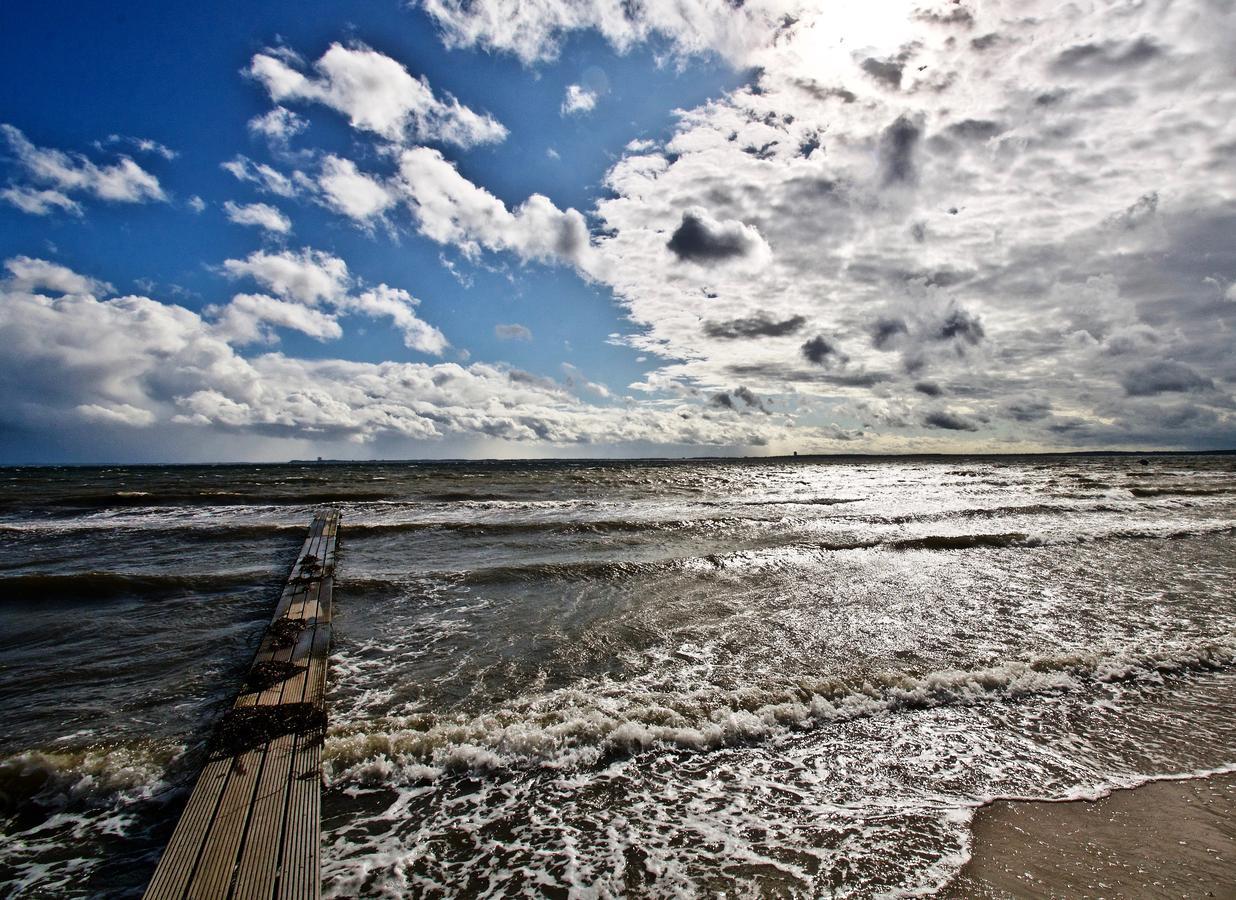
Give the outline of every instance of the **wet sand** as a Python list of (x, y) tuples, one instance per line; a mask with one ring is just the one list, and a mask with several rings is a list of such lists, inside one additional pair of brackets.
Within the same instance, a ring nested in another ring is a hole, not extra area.
[(1236, 898), (1236, 773), (1202, 779), (1151, 783), (1135, 789), (1118, 791), (1103, 800), (1060, 803), (998, 802), (978, 811), (973, 824), (973, 859), (940, 897), (953, 898), (1059, 897), (1064, 898), (1165, 897), (1180, 898)]

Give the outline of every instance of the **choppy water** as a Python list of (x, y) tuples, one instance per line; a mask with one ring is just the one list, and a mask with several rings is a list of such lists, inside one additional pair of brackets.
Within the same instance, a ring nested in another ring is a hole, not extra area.
[(908, 896), (932, 893), (966, 860), (971, 810), (993, 797), (1079, 797), (1152, 778), (1236, 767), (1236, 456), (1051, 458), (357, 465), (0, 470), (0, 896), (139, 895), (185, 798), (213, 720), (230, 701), (316, 504), (343, 508), (324, 809), (324, 872), (326, 896), (567, 894), (586, 896)]

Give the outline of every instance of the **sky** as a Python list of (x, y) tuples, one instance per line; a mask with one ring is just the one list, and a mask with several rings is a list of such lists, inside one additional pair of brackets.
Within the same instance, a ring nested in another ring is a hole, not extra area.
[(351, 3), (7, 3), (0, 15), (0, 181), (0, 463), (260, 461), (305, 458), (574, 457), (1236, 448), (1236, 4), (1229, 0), (1082, 2), (683, 0), (629, 4), (603, 0), (368, 0)]

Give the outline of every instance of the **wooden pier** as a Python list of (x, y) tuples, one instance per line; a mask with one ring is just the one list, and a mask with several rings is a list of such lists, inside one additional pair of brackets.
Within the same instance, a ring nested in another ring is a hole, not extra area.
[(321, 753), (326, 721), (324, 703), (326, 669), (330, 643), (334, 559), (340, 516), (335, 509), (317, 514), (239, 695), (218, 726), (207, 761), (146, 892), (146, 900), (293, 900), (316, 900), (319, 896)]

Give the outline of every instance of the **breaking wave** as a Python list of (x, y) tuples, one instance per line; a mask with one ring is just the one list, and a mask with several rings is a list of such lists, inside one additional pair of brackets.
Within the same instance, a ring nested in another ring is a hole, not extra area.
[(1135, 497), (1143, 498), (1181, 496), (1215, 496), (1236, 494), (1236, 487), (1174, 487), (1136, 487), (1130, 488), (1130, 493)]
[(151, 799), (168, 788), (163, 779), (169, 764), (181, 748), (156, 748), (140, 745), (55, 750), (51, 749), (32, 750), (0, 759), (0, 816), (7, 817), (38, 812), (58, 811), (68, 808), (84, 809), (106, 807)]
[(472, 718), (425, 715), (380, 720), (362, 729), (336, 726), (326, 740), (325, 757), (338, 778), (390, 777), (392, 763), (413, 779), (430, 778), (447, 771), (525, 767), (572, 768), (657, 747), (699, 752), (763, 740), (786, 732), (887, 713), (993, 702), (1014, 702), (1021, 697), (1083, 690), (1089, 684), (1123, 681), (1157, 683), (1165, 676), (1221, 670), (1236, 665), (1236, 640), (1225, 638), (1183, 647), (1108, 655), (1084, 653), (1041, 656), (971, 671), (945, 670), (926, 673), (884, 672), (853, 679), (821, 679), (764, 687), (753, 685), (733, 690), (704, 686), (693, 691), (634, 691), (620, 683), (606, 682), (532, 697)]

